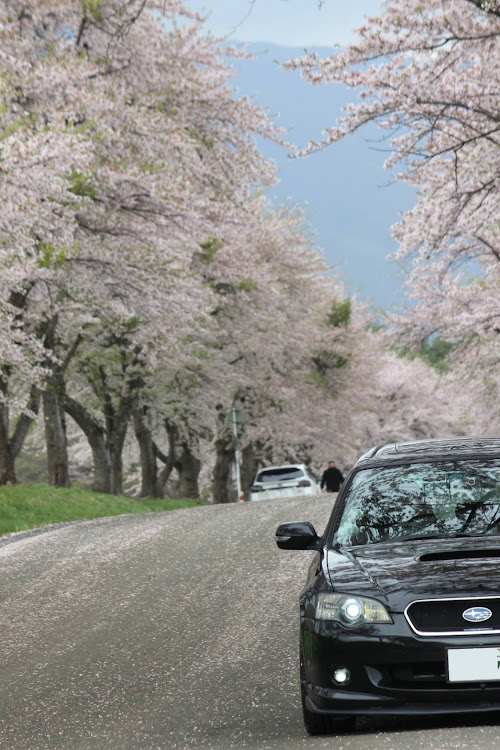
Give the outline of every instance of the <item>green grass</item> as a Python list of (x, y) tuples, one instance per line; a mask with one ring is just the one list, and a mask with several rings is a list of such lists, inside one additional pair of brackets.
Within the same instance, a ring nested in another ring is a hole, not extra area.
[(55, 523), (126, 514), (134, 514), (193, 507), (203, 503), (191, 500), (159, 500), (143, 498), (139, 499), (98, 493), (79, 488), (59, 489), (44, 484), (0, 486), (0, 536), (13, 532), (40, 527)]

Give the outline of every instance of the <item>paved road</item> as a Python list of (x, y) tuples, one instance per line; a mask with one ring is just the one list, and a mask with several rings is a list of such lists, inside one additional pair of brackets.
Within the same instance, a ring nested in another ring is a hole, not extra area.
[(0, 543), (0, 750), (288, 750), (328, 748), (339, 750), (420, 750), (499, 750), (500, 732), (494, 722), (394, 721), (359, 723), (356, 732), (339, 737), (309, 738), (303, 731), (298, 696), (297, 651), (297, 600), (311, 553), (280, 552), (274, 545), (274, 529), (279, 522), (309, 519), (321, 530), (329, 514), (328, 498), (287, 500), (213, 507), (79, 523)]

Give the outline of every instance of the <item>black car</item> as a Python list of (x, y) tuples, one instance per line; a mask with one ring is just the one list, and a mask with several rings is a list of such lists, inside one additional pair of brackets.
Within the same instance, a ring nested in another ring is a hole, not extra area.
[(281, 549), (307, 549), (316, 551), (300, 601), (300, 667), (302, 700), (305, 726), (310, 735), (333, 732), (355, 716), (432, 714), (500, 711), (500, 438), (467, 438), (397, 443), (374, 448), (360, 458), (345, 481), (321, 539), (309, 522), (282, 524), (276, 531), (276, 542)]

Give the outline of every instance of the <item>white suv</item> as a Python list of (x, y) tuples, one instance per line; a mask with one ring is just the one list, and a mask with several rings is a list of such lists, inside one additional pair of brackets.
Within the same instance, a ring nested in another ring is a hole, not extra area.
[(319, 492), (316, 479), (304, 464), (289, 464), (285, 465), (267, 467), (258, 471), (250, 490), (250, 501), (270, 499), (289, 496), (306, 495), (315, 495)]

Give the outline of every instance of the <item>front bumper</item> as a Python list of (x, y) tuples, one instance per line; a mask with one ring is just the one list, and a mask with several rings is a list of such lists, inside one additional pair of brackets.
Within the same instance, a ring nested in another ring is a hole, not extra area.
[[(336, 623), (302, 619), (302, 646), (304, 662), (303, 686), (307, 708), (312, 712), (345, 715), (405, 715), (500, 711), (500, 682), (449, 683), (447, 677), (446, 648), (500, 646), (500, 635), (470, 637), (421, 637), (412, 632), (403, 615), (393, 614), (394, 624), (377, 626), (369, 625), (349, 630)], [(341, 667), (349, 669), (350, 681), (345, 685), (336, 685), (333, 676), (334, 670)]]

